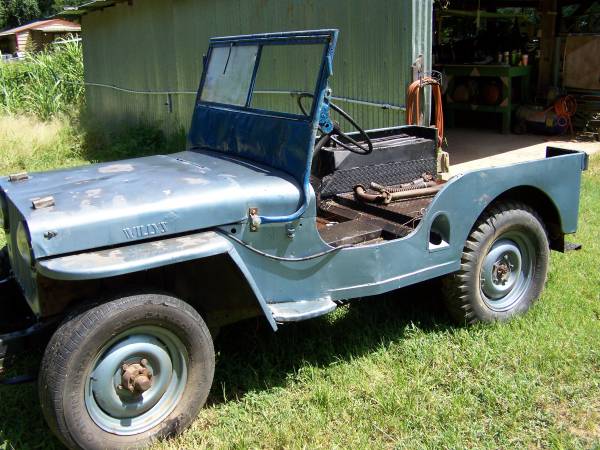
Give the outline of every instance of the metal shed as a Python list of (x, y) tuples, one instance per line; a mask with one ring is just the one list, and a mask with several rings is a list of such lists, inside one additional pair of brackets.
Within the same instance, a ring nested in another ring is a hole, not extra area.
[(339, 28), (341, 33), (337, 51), (332, 82), (333, 94), (344, 107), (365, 126), (372, 128), (404, 123), (405, 92), (414, 75), (412, 67), (419, 55), (423, 55), (423, 71), (431, 70), (432, 0), (195, 0), (97, 0), (63, 12), (62, 16), (81, 20), (84, 56), (87, 106), (93, 118), (107, 124), (141, 120), (155, 122), (167, 131), (188, 127), (201, 74), (202, 58), (210, 36), (323, 28)]

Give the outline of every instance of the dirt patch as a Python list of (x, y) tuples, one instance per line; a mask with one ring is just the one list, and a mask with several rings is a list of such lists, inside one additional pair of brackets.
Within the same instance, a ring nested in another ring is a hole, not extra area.
[(566, 402), (562, 402), (555, 406), (550, 407), (549, 411), (554, 417), (559, 428), (564, 430), (589, 446), (600, 445), (600, 398), (590, 398), (590, 403), (586, 405), (573, 405)]

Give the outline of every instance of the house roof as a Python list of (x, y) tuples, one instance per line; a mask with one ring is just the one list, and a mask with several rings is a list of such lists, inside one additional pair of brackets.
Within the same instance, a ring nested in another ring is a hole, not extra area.
[(57, 19), (52, 19), (37, 21), (11, 29), (0, 32), (0, 37), (2, 36), (15, 35), (22, 32), (32, 30), (46, 32), (50, 33), (55, 32), (78, 32), (82, 30), (79, 24), (65, 20), (56, 18)]

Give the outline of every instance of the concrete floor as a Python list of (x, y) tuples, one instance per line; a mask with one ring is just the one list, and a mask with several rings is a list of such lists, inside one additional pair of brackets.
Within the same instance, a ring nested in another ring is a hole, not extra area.
[(600, 153), (600, 142), (582, 142), (572, 141), (568, 138), (527, 134), (526, 135), (502, 134), (493, 131), (461, 128), (453, 128), (446, 131), (451, 168), (450, 175), (461, 173), (478, 168), (505, 165), (530, 160), (545, 158), (545, 150), (547, 146), (561, 147), (585, 151), (590, 154)]

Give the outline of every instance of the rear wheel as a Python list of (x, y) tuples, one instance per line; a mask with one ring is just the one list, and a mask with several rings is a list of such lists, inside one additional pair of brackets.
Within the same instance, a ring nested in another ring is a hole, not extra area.
[(515, 314), (524, 313), (542, 293), (547, 275), (549, 252), (549, 245), (545, 229), (539, 216), (527, 205), (516, 202), (502, 202), (488, 209), (478, 221), (468, 238), (462, 254), (460, 271), (445, 278), (445, 295), (448, 308), (454, 318), (461, 323), (489, 322), (507, 319)]
[(177, 434), (189, 425), (205, 402), (211, 385), (214, 371), (214, 351), (209, 330), (199, 315), (191, 306), (173, 297), (154, 293), (121, 298), (92, 308), (65, 321), (51, 339), (42, 361), (39, 383), (41, 405), (49, 425), (69, 448), (101, 449), (141, 447), (156, 439)]

